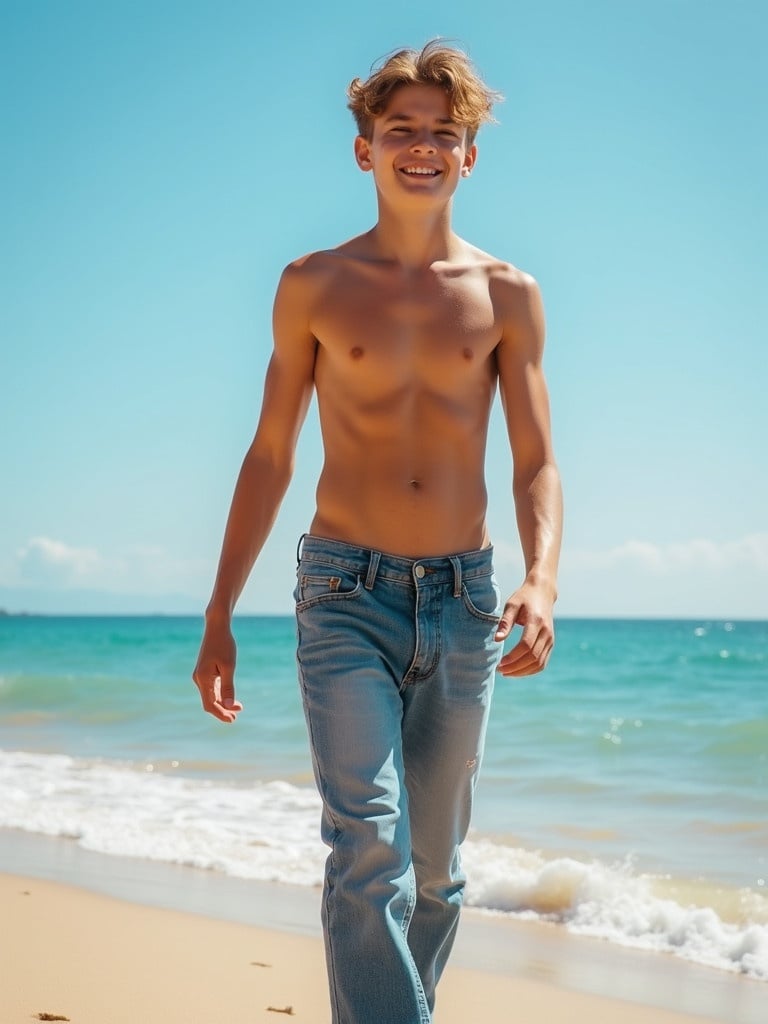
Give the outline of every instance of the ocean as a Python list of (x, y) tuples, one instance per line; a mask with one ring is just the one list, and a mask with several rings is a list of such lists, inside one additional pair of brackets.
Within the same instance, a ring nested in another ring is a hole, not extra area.
[[(545, 674), (515, 681), (498, 678), (472, 832), (464, 847), (468, 903), (491, 914), (536, 920), (626, 946), (671, 953), (699, 963), (768, 981), (768, 622), (596, 620), (564, 619), (557, 623), (557, 649)], [(238, 695), (246, 707), (236, 725), (228, 727), (203, 714), (191, 677), (201, 633), (200, 619), (167, 617), (84, 618), (0, 616), (0, 844), (4, 828), (67, 838), (90, 851), (191, 865), (232, 876), (304, 886), (320, 885), (326, 852), (319, 838), (319, 800), (315, 792), (295, 672), (293, 619), (285, 617), (239, 617), (234, 622), (239, 655)]]

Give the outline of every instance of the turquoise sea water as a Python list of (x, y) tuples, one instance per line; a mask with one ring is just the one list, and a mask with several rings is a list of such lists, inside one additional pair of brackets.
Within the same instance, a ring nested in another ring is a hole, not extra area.
[[(758, 622), (560, 620), (556, 652), (545, 674), (518, 681), (498, 679), (472, 835), (465, 848), (469, 901), (498, 912), (547, 918), (569, 928), (627, 944), (670, 950), (706, 963), (768, 978), (768, 623)], [(66, 618), (0, 617), (0, 826), (71, 837), (92, 850), (194, 864), (235, 875), (314, 885), (320, 881), (324, 852), (318, 838), (318, 811), (295, 675), (293, 621), (289, 618), (239, 618), (235, 628), (239, 652), (238, 694), (246, 708), (236, 725), (228, 728), (203, 714), (190, 676), (200, 637), (201, 622), (191, 618)]]

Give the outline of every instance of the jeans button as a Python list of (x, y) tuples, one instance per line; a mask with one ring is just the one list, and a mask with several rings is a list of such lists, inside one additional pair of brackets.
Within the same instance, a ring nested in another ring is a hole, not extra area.
[(425, 575), (425, 571), (424, 567), (420, 564), (416, 565), (414, 570), (415, 574), (418, 579), (422, 579)]

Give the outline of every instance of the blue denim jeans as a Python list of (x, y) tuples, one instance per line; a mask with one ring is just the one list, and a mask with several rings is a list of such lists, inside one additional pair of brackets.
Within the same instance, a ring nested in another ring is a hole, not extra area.
[(467, 833), (482, 754), (493, 683), (502, 645), (493, 639), (500, 614), (500, 594), (494, 579), (491, 548), (451, 556), (408, 559), (308, 535), (302, 541), (295, 589), (299, 674), (317, 784), (323, 801), (322, 836), (329, 848), (322, 907), (333, 1024), (430, 1024), (436, 987), (454, 940), (465, 885), (458, 850)]

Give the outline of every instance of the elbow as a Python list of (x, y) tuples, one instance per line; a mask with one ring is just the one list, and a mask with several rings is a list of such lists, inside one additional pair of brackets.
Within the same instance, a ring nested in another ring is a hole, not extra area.
[(559, 471), (553, 456), (543, 457), (543, 458), (521, 464), (515, 463), (513, 477), (513, 489), (516, 494), (528, 492), (534, 487), (545, 481), (552, 485), (559, 485)]
[(288, 487), (294, 471), (295, 460), (293, 451), (286, 448), (261, 443), (257, 437), (251, 445), (245, 457), (243, 469), (246, 474), (262, 481), (269, 479), (275, 487), (284, 491)]

